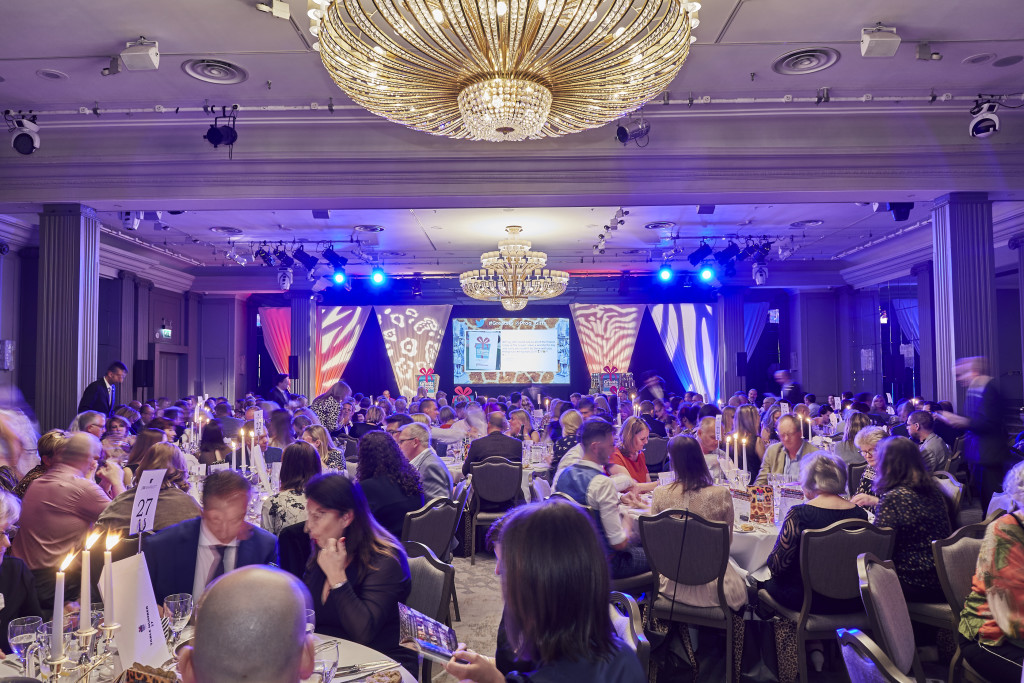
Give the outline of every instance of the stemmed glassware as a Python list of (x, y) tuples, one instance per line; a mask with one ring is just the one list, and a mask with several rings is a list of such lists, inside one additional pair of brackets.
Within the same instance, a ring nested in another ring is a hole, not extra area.
[(339, 654), (337, 641), (331, 641), (322, 643), (316, 647), (315, 654), (315, 660), (313, 674), (319, 675), (322, 683), (331, 683), (337, 669)]
[(34, 616), (16, 618), (8, 623), (8, 640), (14, 653), (22, 663), (22, 675), (27, 676), (27, 661), (25, 656), (28, 649), (36, 640), (38, 630), (42, 624), (42, 617)]
[(171, 644), (172, 650), (177, 641), (181, 632), (187, 624), (193, 613), (193, 595), (182, 593), (167, 596), (164, 601), (164, 605), (171, 628), (172, 634)]

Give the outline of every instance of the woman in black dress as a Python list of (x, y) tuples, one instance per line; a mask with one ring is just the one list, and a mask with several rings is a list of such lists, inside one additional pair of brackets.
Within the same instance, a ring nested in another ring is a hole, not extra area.
[(384, 432), (369, 432), (360, 440), (358, 452), (357, 478), (366, 498), (370, 510), (377, 522), (396, 538), (400, 538), (406, 513), (420, 509), (425, 503), (420, 474), (403, 455), (396, 440)]

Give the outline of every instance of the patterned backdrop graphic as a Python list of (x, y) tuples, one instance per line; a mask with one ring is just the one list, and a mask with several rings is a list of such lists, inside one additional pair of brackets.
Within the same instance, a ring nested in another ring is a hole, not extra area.
[(617, 367), (619, 372), (628, 372), (645, 305), (624, 305), (572, 304), (571, 308), (577, 333), (581, 344), (588, 368), (591, 373), (600, 373), (605, 366)]
[(417, 378), (421, 368), (433, 368), (448, 321), (452, 305), (430, 305), (426, 306), (380, 306), (374, 307), (397, 384), (402, 395), (411, 396), (416, 394)]
[(260, 307), (258, 312), (265, 345), (273, 363), (278, 373), (286, 373), (288, 369), (288, 359), (291, 347), (290, 343), (291, 335), (290, 325), (291, 315), (290, 307)]
[(686, 390), (701, 393), (707, 403), (714, 403), (718, 398), (717, 367), (717, 334), (713, 306), (708, 304), (662, 304), (650, 306), (650, 310), (664, 347), (681, 382)]
[(317, 309), (318, 320), (316, 328), (318, 332), (316, 363), (316, 377), (315, 392), (318, 396), (340, 379), (352, 355), (353, 351), (369, 317), (370, 307), (325, 307)]

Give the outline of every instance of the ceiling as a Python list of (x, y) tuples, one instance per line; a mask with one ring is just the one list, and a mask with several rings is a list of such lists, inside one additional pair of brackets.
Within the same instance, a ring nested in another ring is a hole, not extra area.
[[(333, 122), (371, 119), (334, 85), (311, 47), (305, 0), (291, 0), (290, 22), (256, 10), (256, 0), (178, 0), (170, 2), (7, 0), (0, 25), (0, 109), (36, 110), (44, 130), (154, 126), (168, 122), (174, 107), (203, 120), (202, 105), (240, 105), (243, 116), (256, 118), (283, 110), (324, 123), (320, 135), (331, 135)], [(844, 113), (885, 116), (897, 106), (923, 111), (956, 111), (966, 127), (971, 100), (980, 93), (1019, 94), (1005, 103), (1016, 105), (1024, 78), (1024, 15), (1017, 0), (976, 0), (970, 4), (880, 0), (707, 0), (701, 10), (697, 41), (666, 98), (648, 107), (651, 117), (733, 116), (754, 127), (762, 115)], [(163, 211), (164, 232), (145, 220), (131, 237), (180, 253), (202, 266), (222, 265), (232, 240), (245, 250), (262, 241), (328, 243), (357, 261), (360, 252), (389, 264), (398, 272), (451, 273), (476, 266), (480, 252), (493, 249), (506, 224), (523, 225), (524, 237), (549, 254), (549, 266), (579, 272), (650, 268), (675, 246), (680, 261), (706, 237), (718, 248), (735, 239), (768, 237), (776, 242), (772, 259), (792, 240), (790, 260), (831, 260), (930, 218), (930, 201), (939, 193), (920, 195), (907, 223), (895, 223), (890, 213), (874, 213), (867, 195), (860, 201), (787, 201), (782, 180), (778, 203), (720, 203), (711, 214), (698, 214), (694, 205), (621, 205), (602, 202), (582, 207), (571, 198), (546, 209), (522, 200), (503, 208), (500, 198), (487, 203), (493, 208), (410, 208), (423, 202), (392, 202), (392, 208), (332, 210), (329, 220), (317, 219), (291, 201), (268, 207), (194, 210), (171, 216), (172, 202), (142, 207)], [(142, 36), (160, 42), (160, 69), (103, 76), (100, 72), (128, 41)], [(786, 76), (772, 71), (772, 63), (785, 53), (814, 46), (832, 48), (840, 55), (833, 67), (813, 73)], [(880, 21), (897, 28), (904, 41), (893, 59), (864, 59), (859, 52), (860, 29)], [(244, 68), (248, 79), (232, 86), (202, 82), (185, 74), (181, 64), (196, 57), (224, 60)], [(98, 209), (104, 225), (120, 232), (120, 188), (113, 187), (84, 200)], [(611, 136), (607, 130), (552, 140), (546, 148), (570, 156), (575, 145)], [(0, 211), (30, 224), (38, 221), (36, 205), (0, 200)], [(1022, 214), (1024, 201), (997, 202), (996, 217)], [(506, 145), (486, 145), (473, 148), (484, 158), (500, 158)], [(604, 230), (619, 207), (630, 211), (617, 231)], [(12, 149), (0, 149), (0, 169), (20, 162)], [(1003, 127), (1024, 127), (1024, 116), (1006, 110)], [(942, 60), (914, 58), (921, 40)], [(828, 87), (832, 102), (819, 108), (813, 101), (821, 88)], [(379, 234), (355, 231), (362, 224), (384, 226)], [(606, 234), (605, 254), (593, 253), (601, 233)], [(218, 226), (239, 229), (237, 236), (210, 231)], [(673, 226), (647, 230), (646, 223), (669, 221)], [(821, 118), (807, 116), (805, 125), (812, 130)], [(151, 112), (158, 104), (168, 110), (161, 115)], [(960, 145), (975, 144), (964, 132)], [(323, 112), (330, 100), (337, 111)]]

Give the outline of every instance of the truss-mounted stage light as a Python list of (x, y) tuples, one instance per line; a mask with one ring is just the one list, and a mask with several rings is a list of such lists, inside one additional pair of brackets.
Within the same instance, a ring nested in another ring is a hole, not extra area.
[(741, 252), (739, 246), (735, 244), (735, 242), (730, 241), (727, 247), (718, 252), (715, 256), (716, 261), (721, 265), (724, 265), (733, 259), (738, 257)]
[(735, 261), (739, 262), (751, 257), (755, 256), (758, 252), (758, 247), (754, 244), (748, 243), (746, 247), (735, 257)]
[(999, 107), (998, 103), (990, 101), (984, 102), (977, 102), (970, 112), (972, 118), (969, 129), (971, 137), (984, 139), (993, 135), (999, 131), (1000, 125), (999, 117), (995, 113)]
[(291, 256), (288, 255), (283, 246), (279, 245), (274, 251), (273, 254), (278, 260), (282, 268), (286, 268), (289, 269), (293, 267), (295, 263), (295, 259)]
[(345, 268), (347, 264), (348, 259), (337, 254), (332, 248), (328, 247), (321, 254), (328, 263), (334, 269), (334, 273), (331, 279), (337, 284), (345, 284), (347, 279)]
[(672, 281), (675, 275), (674, 271), (668, 263), (664, 263), (657, 271), (657, 279), (662, 283), (666, 284)]
[(379, 266), (375, 266), (371, 272), (370, 280), (374, 285), (379, 286), (383, 284), (386, 280), (386, 274), (383, 268)]
[(695, 251), (690, 254), (687, 258), (691, 265), (695, 267), (701, 262), (712, 254), (712, 247), (705, 242), (701, 242), (700, 246)]
[(706, 283), (711, 282), (715, 277), (715, 273), (714, 269), (709, 266), (705, 266), (700, 268), (698, 272), (698, 277), (701, 282)]
[[(225, 114), (221, 116), (217, 116), (206, 133), (203, 137), (215, 148), (221, 145), (229, 146), (229, 159), (233, 152), (233, 145), (238, 141), (238, 135), (235, 128), (236, 124), (236, 116), (234, 112), (237, 111), (238, 105), (233, 105), (231, 109), (231, 114)], [(227, 109), (225, 106), (224, 110), (226, 113)]]
[(307, 271), (312, 272), (318, 263), (319, 262), (318, 258), (306, 252), (303, 246), (300, 246), (291, 256), (302, 265)]
[(3, 113), (8, 127), (8, 131), (11, 135), (11, 146), (19, 153), (23, 155), (30, 155), (40, 147), (39, 127), (34, 116), (16, 118), (12, 111), (8, 110)]
[(631, 141), (635, 141), (639, 147), (644, 145), (640, 145), (640, 141), (648, 137), (651, 127), (650, 122), (642, 119), (629, 119), (617, 125), (616, 136), (617, 140), (624, 146)]
[(275, 266), (276, 262), (272, 254), (267, 249), (266, 245), (261, 245), (255, 253), (254, 257), (263, 261), (264, 265), (271, 267)]

